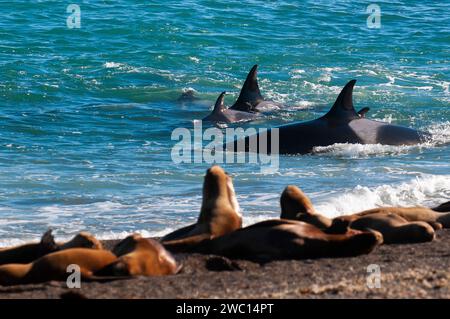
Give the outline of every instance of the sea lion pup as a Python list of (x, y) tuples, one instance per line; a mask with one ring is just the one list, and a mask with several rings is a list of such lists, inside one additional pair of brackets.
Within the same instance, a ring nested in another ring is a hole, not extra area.
[(51, 229), (44, 233), (39, 243), (31, 243), (9, 248), (0, 249), (0, 265), (8, 264), (12, 263), (25, 264), (29, 263), (43, 256), (56, 251), (72, 248), (85, 248), (102, 249), (102, 245), (95, 237), (88, 233), (82, 232), (78, 234), (71, 240), (65, 243), (56, 243), (52, 234), (52, 230)]
[(181, 268), (177, 263), (172, 255), (157, 241), (143, 238), (137, 233), (126, 238), (117, 244), (113, 249), (113, 253), (120, 258), (116, 261), (95, 273), (95, 276), (158, 276), (175, 274), (179, 272)]
[(199, 244), (196, 251), (202, 253), (214, 254), (232, 258), (239, 258), (253, 260), (266, 261), (286, 259), (297, 259), (331, 257), (349, 257), (370, 253), (378, 244), (382, 243), (382, 235), (374, 230), (365, 232), (355, 231), (344, 234), (327, 234), (316, 227), (307, 223), (290, 220), (276, 219), (257, 223), (209, 241), (205, 241)]
[(68, 266), (74, 264), (80, 267), (81, 275), (82, 278), (90, 278), (92, 274), (117, 260), (117, 257), (110, 251), (98, 249), (80, 248), (72, 248), (47, 254), (31, 263), (25, 264), (9, 264), (0, 266), (0, 285), (6, 286), (11, 285), (39, 283), (55, 280), (62, 281), (66, 280), (70, 274), (67, 270)]
[(364, 216), (373, 214), (378, 213), (384, 213), (386, 214), (391, 213), (396, 214), (400, 216), (406, 220), (411, 222), (420, 221), (426, 222), (430, 224), (433, 228), (437, 229), (444, 228), (450, 228), (450, 213), (443, 213), (437, 212), (431, 209), (423, 207), (379, 207), (381, 208), (370, 209), (356, 214), (354, 215), (360, 216)]
[(219, 166), (215, 165), (208, 169), (204, 180), (203, 191), (203, 199), (200, 214), (197, 223), (177, 230), (163, 237), (161, 241), (166, 248), (170, 247), (172, 251), (178, 248), (184, 250), (197, 243), (203, 240), (216, 238), (224, 235), (242, 227), (242, 217), (239, 211), (239, 207), (234, 190), (231, 177)]
[(435, 237), (435, 231), (428, 223), (418, 221), (414, 222), (410, 222), (398, 215), (393, 213), (374, 213), (362, 216), (356, 214), (354, 215), (342, 216), (334, 218), (332, 226), (327, 229), (327, 233), (337, 233), (346, 232), (348, 228), (359, 230), (365, 230), (369, 229), (379, 231), (383, 236), (383, 243), (388, 244), (415, 243), (427, 242), (432, 241)]
[(284, 190), (280, 198), (281, 213), (280, 218), (284, 219), (304, 221), (305, 222), (313, 225), (321, 229), (325, 229), (331, 226), (332, 220), (316, 212), (310, 200), (307, 195), (302, 192), (297, 186), (293, 185), (288, 185)]

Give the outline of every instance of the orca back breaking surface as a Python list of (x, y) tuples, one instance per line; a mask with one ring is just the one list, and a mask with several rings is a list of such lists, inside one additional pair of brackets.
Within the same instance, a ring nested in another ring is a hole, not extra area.
[(231, 123), (249, 121), (258, 118), (260, 114), (239, 111), (226, 108), (224, 104), (224, 97), (227, 92), (222, 92), (219, 96), (211, 113), (202, 120), (217, 123)]
[[(345, 85), (328, 113), (317, 119), (309, 121), (289, 124), (278, 127), (279, 140), (278, 142), (279, 154), (304, 154), (312, 152), (315, 146), (327, 146), (339, 143), (362, 144), (407, 145), (419, 144), (423, 142), (431, 136), (427, 133), (406, 127), (377, 121), (370, 120), (362, 116), (368, 111), (368, 108), (363, 108), (359, 113), (355, 111), (352, 98), (353, 88), (357, 80), (352, 80)], [(259, 141), (263, 140), (267, 141), (267, 149), (269, 153), (272, 148), (271, 141), (271, 129), (266, 132), (255, 135)], [(260, 148), (252, 149), (250, 143), (251, 137), (245, 137), (245, 152), (260, 152)], [(224, 147), (228, 150), (236, 150), (239, 143), (236, 141)]]
[(234, 104), (229, 108), (231, 109), (246, 112), (257, 112), (256, 106), (260, 103), (264, 101), (264, 99), (261, 94), (258, 83), (257, 75), (257, 71), (258, 65), (254, 65), (248, 74), (243, 86), (242, 87), (238, 98)]

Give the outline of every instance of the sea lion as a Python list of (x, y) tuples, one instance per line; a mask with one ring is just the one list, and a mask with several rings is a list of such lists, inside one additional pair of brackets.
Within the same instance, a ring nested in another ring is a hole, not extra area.
[(375, 213), (371, 214), (361, 216), (357, 214), (337, 217), (333, 219), (333, 224), (328, 228), (327, 233), (340, 233), (348, 228), (359, 230), (365, 230), (369, 229), (379, 231), (383, 236), (383, 243), (388, 244), (419, 243), (432, 241), (435, 237), (435, 231), (428, 223), (419, 221), (414, 222), (410, 222), (398, 215), (393, 213)]
[(396, 208), (381, 208), (351, 215), (346, 215), (331, 219), (318, 213), (314, 208), (309, 198), (296, 186), (290, 185), (283, 192), (280, 199), (281, 209), (281, 218), (284, 218), (301, 221), (311, 224), (328, 233), (344, 233), (348, 231), (348, 228), (361, 230), (368, 229), (372, 229), (380, 232), (385, 238), (384, 242), (387, 244), (394, 243), (403, 243), (424, 242), (433, 240), (435, 236), (433, 228), (438, 229), (442, 228), (441, 224), (435, 220), (426, 220), (429, 224), (415, 220), (410, 220), (399, 215), (392, 215), (396, 212), (404, 210)]
[(285, 219), (303, 221), (313, 225), (321, 229), (325, 229), (331, 226), (332, 220), (318, 213), (315, 209), (310, 199), (301, 189), (294, 185), (288, 185), (284, 190), (280, 198), (281, 213), (280, 218)]
[(178, 273), (181, 268), (177, 263), (172, 255), (157, 241), (143, 238), (137, 233), (126, 238), (120, 242), (114, 247), (112, 252), (119, 258), (116, 261), (95, 273), (95, 276), (158, 276), (174, 274)]
[(242, 217), (236, 197), (231, 177), (219, 166), (215, 165), (207, 170), (204, 180), (203, 189), (203, 199), (200, 214), (197, 223), (177, 230), (163, 237), (161, 241), (166, 248), (170, 247), (169, 251), (177, 248), (188, 249), (188, 247), (206, 239), (211, 239), (222, 236), (242, 227)]
[(355, 231), (344, 234), (327, 234), (314, 226), (303, 222), (279, 219), (274, 219), (257, 223), (209, 241), (203, 241), (196, 248), (196, 252), (220, 255), (225, 257), (264, 261), (287, 259), (295, 259), (331, 257), (350, 257), (370, 253), (378, 244), (382, 243), (382, 235), (375, 231)]
[(354, 215), (363, 216), (379, 213), (391, 213), (396, 214), (400, 216), (410, 222), (421, 221), (429, 223), (432, 226), (439, 229), (440, 225), (444, 228), (450, 228), (450, 213), (441, 213), (433, 210), (429, 208), (423, 207), (417, 206), (419, 207), (384, 207), (376, 208), (360, 212)]
[(39, 243), (31, 243), (9, 248), (0, 249), (0, 265), (8, 264), (12, 263), (25, 264), (29, 263), (43, 256), (56, 251), (72, 248), (85, 248), (102, 249), (102, 245), (95, 237), (88, 233), (84, 232), (79, 233), (71, 240), (65, 243), (56, 243), (52, 234), (52, 230), (49, 230), (44, 233)]
[(39, 258), (31, 263), (23, 264), (8, 264), (0, 266), (0, 285), (6, 286), (11, 285), (39, 283), (55, 280), (62, 281), (66, 280), (70, 274), (67, 271), (68, 266), (74, 264), (80, 266), (81, 278), (89, 278), (97, 271), (117, 260), (117, 257), (110, 251), (100, 249), (78, 248), (73, 248), (51, 253)]

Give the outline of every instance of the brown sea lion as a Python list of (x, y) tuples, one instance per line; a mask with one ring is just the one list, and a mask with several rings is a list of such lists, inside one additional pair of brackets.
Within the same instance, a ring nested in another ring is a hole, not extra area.
[(348, 227), (352, 229), (361, 230), (365, 230), (369, 229), (379, 231), (383, 236), (383, 243), (388, 244), (415, 243), (427, 242), (432, 241), (435, 237), (435, 231), (428, 223), (419, 221), (414, 222), (410, 222), (398, 215), (393, 213), (374, 213), (362, 216), (357, 214), (337, 217), (333, 219), (333, 224), (327, 231), (327, 233), (340, 233), (347, 230)]
[(237, 258), (264, 261), (287, 259), (296, 259), (330, 257), (347, 257), (370, 253), (378, 244), (382, 243), (382, 235), (375, 231), (360, 232), (356, 231), (344, 234), (327, 234), (316, 227), (307, 223), (290, 220), (276, 219), (257, 223), (209, 241), (204, 241), (197, 246), (197, 252), (215, 254), (231, 258)]
[(0, 285), (11, 285), (39, 283), (55, 280), (62, 281), (66, 280), (70, 274), (67, 271), (68, 266), (74, 264), (80, 266), (81, 278), (89, 278), (97, 271), (117, 260), (117, 257), (110, 251), (98, 249), (80, 248), (72, 248), (48, 254), (28, 264), (8, 264), (0, 266)]
[(296, 186), (292, 185), (288, 185), (284, 190), (280, 198), (281, 213), (280, 218), (284, 219), (304, 221), (305, 222), (313, 225), (321, 229), (325, 229), (331, 226), (332, 220), (320, 214), (315, 210), (311, 201), (306, 194), (305, 194)]
[(56, 243), (52, 234), (52, 230), (48, 230), (42, 237), (40, 243), (31, 243), (9, 248), (4, 248), (0, 250), (0, 265), (12, 263), (27, 264), (43, 256), (56, 251), (72, 248), (86, 248), (101, 249), (102, 245), (95, 237), (88, 233), (84, 232), (79, 233), (71, 240), (65, 243)]
[(174, 274), (178, 273), (181, 268), (177, 263), (172, 255), (157, 241), (143, 238), (137, 233), (126, 238), (117, 244), (113, 249), (113, 253), (119, 257), (116, 261), (95, 273), (96, 276), (158, 276)]
[[(283, 191), (280, 199), (281, 209), (281, 218), (303, 221), (316, 226), (321, 229), (328, 229), (331, 225), (333, 220), (322, 215), (315, 210), (309, 198), (296, 186), (290, 185)], [(436, 230), (443, 228), (450, 228), (450, 213), (439, 213), (448, 209), (449, 202), (448, 202), (432, 209), (421, 207), (382, 207), (368, 210), (354, 214), (359, 216), (372, 214), (385, 213), (394, 213), (411, 222), (419, 221), (423, 221), (428, 223)]]
[(379, 213), (383, 213), (387, 214), (389, 213), (396, 214), (400, 216), (406, 220), (411, 222), (420, 221), (427, 222), (436, 229), (438, 229), (442, 226), (444, 228), (450, 228), (450, 213), (443, 213), (437, 212), (431, 209), (423, 207), (379, 207), (381, 208), (376, 208), (357, 213), (354, 215), (363, 216)]
[(197, 223), (177, 230), (163, 237), (161, 241), (166, 247), (170, 247), (172, 251), (178, 249), (185, 250), (199, 242), (206, 239), (212, 239), (224, 235), (242, 227), (242, 217), (239, 211), (239, 207), (234, 190), (231, 177), (227, 175), (220, 166), (215, 165), (208, 169), (204, 180), (203, 191), (203, 199), (200, 214)]

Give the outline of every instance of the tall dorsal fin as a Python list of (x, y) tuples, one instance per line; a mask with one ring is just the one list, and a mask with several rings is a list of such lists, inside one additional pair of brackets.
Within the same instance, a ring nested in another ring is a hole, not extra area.
[(221, 112), (225, 109), (224, 102), (224, 97), (226, 93), (225, 91), (220, 94), (215, 103), (214, 110), (213, 108), (213, 113), (217, 113)]
[(240, 92), (240, 94), (235, 104), (230, 108), (243, 111), (254, 111), (254, 107), (260, 102), (265, 100), (264, 99), (261, 94), (260, 91), (257, 78), (257, 71), (258, 65), (254, 65), (248, 74), (246, 79)]
[(353, 88), (357, 80), (350, 80), (345, 86), (340, 93), (331, 109), (324, 117), (328, 119), (351, 119), (360, 117), (353, 107), (352, 95), (353, 93)]

